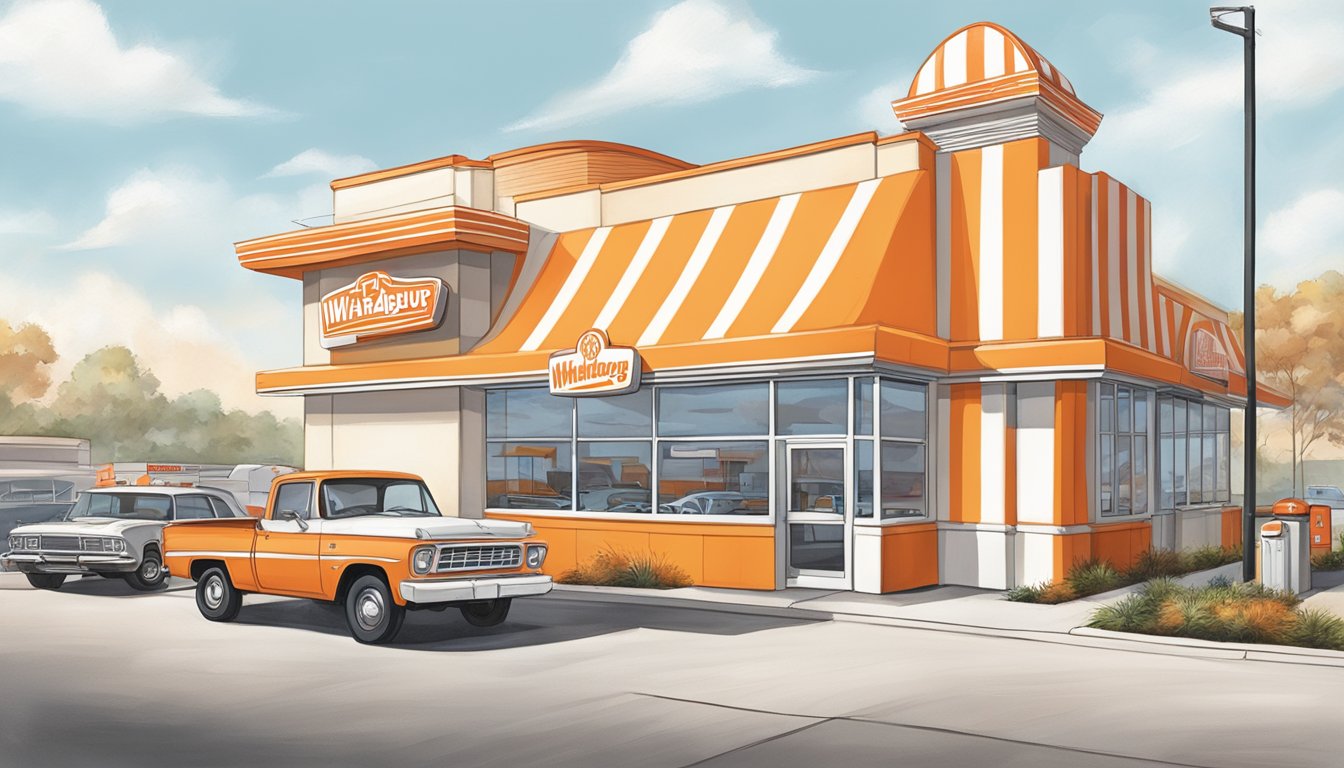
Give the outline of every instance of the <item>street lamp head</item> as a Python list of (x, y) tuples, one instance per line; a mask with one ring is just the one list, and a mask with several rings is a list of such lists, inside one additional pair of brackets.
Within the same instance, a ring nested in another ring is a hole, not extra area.
[[(1252, 5), (1244, 7), (1211, 7), (1209, 11), (1211, 24), (1216, 28), (1236, 34), (1243, 37), (1249, 37), (1252, 24), (1251, 20), (1255, 11)], [(1234, 26), (1223, 21), (1223, 16), (1241, 13), (1245, 22), (1245, 26)]]

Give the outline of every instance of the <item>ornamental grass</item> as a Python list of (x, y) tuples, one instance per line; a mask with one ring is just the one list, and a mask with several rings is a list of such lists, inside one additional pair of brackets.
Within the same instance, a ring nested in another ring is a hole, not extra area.
[(1336, 571), (1344, 569), (1344, 531), (1339, 535), (1339, 548), (1313, 555), (1311, 559), (1313, 570)]
[[(1095, 558), (1075, 563), (1060, 584), (1047, 582), (1034, 585), (1025, 585), (1008, 591), (1005, 596), (1009, 601), (1052, 604), (1073, 600), (1156, 579), (1168, 578), (1205, 570), (1240, 561), (1241, 549), (1234, 547), (1206, 546), (1178, 552), (1164, 549), (1150, 549), (1140, 554), (1129, 568), (1121, 570), (1106, 561)], [(1344, 550), (1339, 554), (1344, 568)]]
[(691, 577), (681, 567), (667, 561), (664, 555), (651, 552), (632, 553), (606, 547), (575, 568), (560, 575), (557, 580), (561, 583), (582, 585), (661, 589), (685, 587), (692, 585)]
[(1184, 587), (1169, 579), (1158, 579), (1144, 585), (1140, 590), (1094, 612), (1088, 625), (1095, 628), (1116, 631), (1220, 641), (1243, 642), (1344, 650), (1344, 619), (1319, 610), (1303, 609), (1295, 595), (1266, 588), (1256, 583), (1233, 584), (1225, 580), (1216, 580), (1205, 587)]

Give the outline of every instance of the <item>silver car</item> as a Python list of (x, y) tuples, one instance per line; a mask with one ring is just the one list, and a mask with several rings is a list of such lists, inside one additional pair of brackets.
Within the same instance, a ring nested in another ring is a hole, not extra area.
[(248, 517), (231, 493), (207, 487), (119, 486), (86, 490), (65, 516), (50, 522), (19, 526), (9, 534), (9, 551), (2, 558), (6, 568), (24, 572), (32, 586), (42, 589), (59, 589), (69, 575), (95, 574), (124, 580), (134, 589), (146, 591), (163, 588), (168, 577), (162, 561), (162, 529), (169, 521), (239, 517)]

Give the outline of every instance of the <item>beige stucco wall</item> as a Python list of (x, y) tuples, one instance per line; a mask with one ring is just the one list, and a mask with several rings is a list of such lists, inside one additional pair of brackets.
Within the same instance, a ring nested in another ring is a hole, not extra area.
[(602, 194), (597, 188), (584, 191), (516, 203), (512, 216), (552, 231), (561, 232), (599, 226), (602, 224)]
[(446, 206), (454, 204), (456, 171), (451, 167), (444, 167), (335, 190), (333, 196), (333, 215), (336, 223)]

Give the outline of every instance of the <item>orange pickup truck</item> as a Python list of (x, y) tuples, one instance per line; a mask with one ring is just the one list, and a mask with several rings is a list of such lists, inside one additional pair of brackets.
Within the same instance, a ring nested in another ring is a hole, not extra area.
[(292, 473), (276, 478), (261, 518), (210, 519), (172, 523), (163, 530), (164, 565), (172, 575), (196, 580), (196, 601), (201, 614), (211, 621), (231, 621), (239, 614), (244, 593), (294, 596), (343, 604), (350, 633), (361, 643), (383, 643), (395, 639), (407, 610), (459, 608), (466, 621), (477, 626), (492, 626), (505, 620), (513, 597), (545, 594), (553, 588), (551, 578), (540, 572), (547, 553), (546, 543), (535, 538), (530, 523), (443, 517), (422, 480), (415, 475), (386, 472), (329, 471)]

